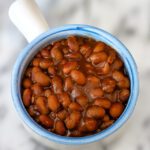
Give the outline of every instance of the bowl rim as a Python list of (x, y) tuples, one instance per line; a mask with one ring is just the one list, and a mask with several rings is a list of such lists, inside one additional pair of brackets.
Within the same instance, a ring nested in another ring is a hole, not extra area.
[[(43, 137), (44, 137), (49, 140), (55, 142), (62, 144), (78, 144), (76, 145), (91, 143), (91, 142), (95, 142), (104, 138), (113, 133), (123, 125), (131, 115), (135, 107), (139, 92), (139, 84), (137, 67), (135, 62), (132, 56), (126, 47), (115, 37), (109, 33), (99, 28), (93, 27), (93, 26), (77, 24), (70, 24), (72, 25), (67, 25), (52, 29), (42, 34), (35, 39), (25, 47), (18, 57), (13, 68), (12, 74), (11, 85), (11, 91), (14, 105), (16, 110), (20, 117), (27, 126), (31, 128), (34, 132)], [(79, 137), (67, 137), (58, 135), (50, 132), (45, 129), (36, 123), (29, 115), (25, 109), (19, 96), (18, 86), (18, 76), (22, 62), (29, 50), (38, 43), (42, 40), (51, 35), (58, 33), (62, 31), (69, 31), (71, 30), (78, 30), (87, 32), (95, 34), (97, 34), (97, 36), (102, 36), (105, 38), (111, 43), (117, 47), (121, 51), (123, 56), (129, 65), (129, 68), (131, 72), (130, 76), (131, 74), (132, 90), (130, 96), (129, 101), (124, 111), (120, 117), (116, 120), (114, 124), (102, 131), (96, 134), (90, 135), (91, 136)]]

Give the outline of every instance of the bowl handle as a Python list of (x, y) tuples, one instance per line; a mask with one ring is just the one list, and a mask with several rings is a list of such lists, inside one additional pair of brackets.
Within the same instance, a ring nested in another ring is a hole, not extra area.
[(34, 0), (17, 0), (10, 6), (9, 11), (9, 16), (11, 20), (21, 32), (24, 35), (28, 42), (30, 42), (34, 39), (39, 35), (43, 33), (49, 29), (48, 23), (46, 21), (41, 12), (39, 8)]

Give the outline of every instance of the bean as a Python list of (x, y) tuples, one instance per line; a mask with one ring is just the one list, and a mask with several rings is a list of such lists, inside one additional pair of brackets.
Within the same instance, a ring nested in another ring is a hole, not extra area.
[(24, 89), (25, 88), (30, 88), (32, 84), (32, 81), (28, 78), (24, 78), (26, 79), (23, 79), (22, 83), (23, 82)]
[(71, 52), (77, 52), (79, 49), (79, 45), (75, 36), (69, 36), (67, 39), (68, 45), (70, 49)]
[(54, 67), (55, 66), (49, 66), (48, 69), (48, 73), (53, 76), (56, 75), (56, 71)]
[(62, 93), (58, 95), (60, 103), (61, 103), (64, 108), (70, 107), (69, 106), (71, 102), (71, 100), (68, 94), (66, 93)]
[(40, 85), (36, 83), (37, 84), (33, 84), (31, 88), (33, 92), (34, 95), (39, 96), (43, 95), (43, 89)]
[(50, 78), (48, 77), (49, 76), (44, 73), (40, 71), (37, 72), (33, 73), (32, 74), (32, 80), (37, 83), (38, 83), (42, 86), (49, 86), (50, 84)]
[(90, 55), (90, 60), (92, 63), (93, 64), (98, 64), (98, 63), (106, 61), (108, 56), (107, 55), (105, 52), (100, 52), (98, 53), (92, 53), (91, 57)]
[(59, 48), (55, 46), (51, 49), (51, 55), (54, 60), (55, 61), (57, 62), (55, 63), (59, 63), (63, 58), (63, 56)]
[(39, 66), (43, 69), (47, 69), (51, 64), (52, 66), (52, 62), (48, 59), (42, 59), (40, 62)]
[(69, 110), (72, 111), (82, 111), (83, 110), (80, 104), (76, 103), (77, 102), (72, 102), (69, 106)]
[(116, 60), (116, 53), (113, 49), (109, 49), (108, 54), (109, 52), (109, 55), (107, 61), (110, 65), (111, 64)]
[(102, 107), (94, 105), (95, 106), (91, 106), (87, 109), (86, 114), (86, 116), (90, 118), (95, 118), (96, 119), (103, 118), (105, 114), (105, 111)]
[(36, 105), (30, 105), (28, 109), (28, 114), (29, 112), (30, 116), (35, 117), (40, 115), (40, 114)]
[(39, 111), (40, 111), (41, 114), (48, 114), (49, 112), (46, 102), (48, 100), (44, 97), (38, 97), (36, 100), (36, 106), (37, 106)]
[(92, 50), (90, 46), (85, 44), (86, 45), (82, 45), (80, 49), (81, 54), (86, 58), (90, 56), (92, 52)]
[(54, 93), (58, 94), (62, 93), (63, 87), (61, 78), (57, 76), (54, 76), (52, 79), (52, 85)]
[(99, 87), (101, 84), (100, 79), (98, 77), (94, 76), (88, 76), (87, 78), (87, 82), (89, 86), (90, 84), (90, 87)]
[(106, 122), (110, 120), (110, 119), (109, 115), (105, 114), (103, 118), (103, 121)]
[(40, 120), (41, 124), (47, 128), (52, 128), (54, 123), (52, 119), (46, 115), (40, 115), (39, 118), (39, 122)]
[(31, 101), (32, 92), (31, 89), (25, 89), (23, 92), (23, 102), (26, 107), (28, 107), (30, 105)]
[(67, 91), (72, 91), (73, 87), (73, 83), (70, 77), (66, 77), (68, 78), (65, 78), (64, 85), (64, 90)]
[(103, 67), (98, 68), (100, 67), (96, 68), (98, 76), (99, 75), (105, 75), (109, 73), (110, 71), (110, 66), (107, 62), (105, 63), (104, 63)]
[(55, 132), (60, 135), (65, 135), (66, 131), (66, 129), (64, 124), (65, 123), (60, 120), (57, 120), (55, 124)]
[(25, 72), (25, 76), (29, 78), (31, 77), (32, 73), (32, 68), (27, 68), (27, 70)]
[(44, 48), (41, 50), (41, 54), (43, 58), (50, 58), (50, 51), (48, 49)]
[(87, 72), (87, 74), (95, 74), (95, 69), (94, 68), (91, 64), (87, 63), (85, 64), (85, 68)]
[(119, 99), (123, 102), (127, 101), (129, 97), (130, 93), (128, 89), (122, 89), (119, 94)]
[(109, 99), (105, 98), (99, 98), (101, 99), (96, 99), (93, 104), (94, 105), (100, 106), (104, 108), (105, 109), (109, 109), (111, 107), (111, 103)]
[(126, 77), (125, 77), (117, 83), (117, 86), (121, 88), (129, 88), (130, 84), (130, 82), (128, 78)]
[(107, 92), (108, 93), (112, 93), (115, 89), (116, 85), (116, 81), (114, 79), (110, 78), (105, 78), (102, 82), (102, 87), (103, 91)]
[(93, 99), (99, 98), (103, 96), (104, 94), (103, 90), (100, 88), (94, 88), (96, 89), (91, 89), (89, 92), (89, 96)]
[(46, 89), (44, 92), (44, 96), (47, 97), (48, 97), (54, 93), (49, 89)]
[(71, 73), (71, 77), (76, 83), (80, 85), (84, 85), (86, 81), (85, 75), (80, 71), (76, 70), (72, 70)]
[(43, 71), (39, 68), (41, 67), (33, 67), (32, 70), (31, 74), (32, 76), (38, 72), (39, 72)]
[(41, 59), (42, 58), (34, 58), (32, 62), (32, 64), (34, 67), (38, 67), (40, 65)]
[(104, 129), (107, 128), (113, 124), (114, 122), (114, 120), (108, 120), (110, 121), (103, 122), (100, 127), (102, 128), (100, 129)]
[(123, 68), (123, 63), (120, 59), (116, 59), (112, 65), (112, 68), (115, 70), (119, 70), (122, 66)]
[(48, 98), (48, 106), (50, 110), (54, 112), (58, 111), (58, 110), (60, 106), (60, 104), (56, 96), (54, 95), (50, 95)]
[(77, 127), (80, 121), (81, 117), (81, 116), (80, 112), (76, 111), (75, 111), (71, 113), (70, 114), (66, 119), (65, 122), (67, 128), (69, 129), (73, 129)]
[(103, 51), (105, 48), (105, 44), (102, 42), (97, 42), (97, 43), (94, 48), (93, 51), (93, 52), (97, 52), (95, 53)]
[(72, 130), (74, 131), (71, 131), (69, 136), (74, 137), (79, 137), (83, 136), (81, 132), (77, 130)]
[(79, 103), (82, 107), (86, 106), (88, 102), (88, 98), (87, 97), (82, 95), (82, 96), (77, 97), (76, 99), (77, 103)]
[(72, 98), (75, 98), (80, 96), (84, 94), (83, 93), (81, 90), (82, 89), (80, 89), (76, 86), (74, 86), (72, 91), (71, 94)]
[(124, 107), (121, 103), (117, 102), (115, 103), (113, 103), (109, 111), (110, 115), (114, 118), (117, 118), (122, 114)]
[(57, 113), (57, 117), (61, 120), (65, 120), (66, 118), (69, 114), (64, 108), (63, 110), (62, 110)]
[(95, 119), (91, 118), (86, 118), (85, 121), (85, 125), (87, 129), (87, 130), (91, 132), (91, 131), (95, 131), (97, 128), (97, 121)]
[(70, 61), (70, 62), (65, 63), (62, 70), (64, 74), (68, 74), (73, 70), (78, 68), (78, 66), (77, 62)]
[(112, 75), (113, 79), (117, 80), (115, 81), (120, 81), (124, 79), (124, 76), (122, 72), (118, 71), (114, 71)]
[(76, 60), (77, 61), (81, 60), (82, 56), (80, 53), (67, 53), (67, 55), (66, 53), (64, 57), (68, 59)]

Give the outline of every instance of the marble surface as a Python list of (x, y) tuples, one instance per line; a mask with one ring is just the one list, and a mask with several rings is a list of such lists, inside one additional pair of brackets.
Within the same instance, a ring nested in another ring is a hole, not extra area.
[[(135, 110), (132, 116), (123, 128), (125, 129), (124, 133), (117, 139), (115, 139), (105, 144), (100, 145), (99, 149), (106, 150), (150, 150), (150, 102), (149, 98), (150, 94), (149, 90), (150, 86), (150, 0), (79, 0), (37, 0), (45, 16), (49, 23), (50, 27), (60, 26), (65, 24), (82, 23), (92, 25), (104, 29), (118, 37), (128, 48), (135, 59), (138, 65), (140, 85), (140, 93)], [(13, 25), (8, 18), (8, 9), (13, 0), (7, 0), (3, 1), (1, 0), (0, 3), (0, 64), (0, 150), (48, 150), (49, 148), (37, 142), (24, 128), (20, 120), (13, 107), (10, 88), (11, 76), (12, 67), (19, 53), (27, 44), (25, 39)]]

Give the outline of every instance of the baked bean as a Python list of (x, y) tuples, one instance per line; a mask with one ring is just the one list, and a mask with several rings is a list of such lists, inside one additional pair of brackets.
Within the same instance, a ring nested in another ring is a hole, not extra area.
[(91, 118), (86, 118), (85, 121), (85, 125), (88, 131), (95, 131), (97, 128), (97, 121), (95, 119)]
[(109, 55), (107, 61), (110, 65), (111, 64), (116, 60), (116, 53), (113, 49), (109, 49), (108, 51)]
[(79, 61), (80, 59), (81, 61), (82, 55), (79, 53), (69, 53), (65, 55), (65, 59), (66, 58)]
[(119, 94), (119, 99), (123, 102), (127, 101), (129, 97), (130, 93), (128, 89), (122, 89)]
[(106, 61), (108, 56), (107, 55), (105, 52), (101, 52), (97, 53), (92, 53), (92, 55), (90, 57), (91, 62), (94, 64), (98, 64), (98, 63)]
[(103, 118), (103, 121), (106, 122), (110, 120), (110, 119), (109, 115), (105, 114)]
[(99, 98), (103, 96), (104, 94), (103, 90), (100, 88), (94, 88), (96, 89), (91, 89), (89, 92), (90, 97), (93, 99)]
[(71, 91), (71, 96), (73, 99), (82, 95), (83, 95), (83, 92), (80, 90), (82, 89), (80, 89), (76, 86), (74, 86), (72, 92)]
[(75, 111), (71, 113), (70, 114), (66, 119), (65, 122), (67, 128), (69, 129), (73, 129), (77, 127), (79, 122), (80, 122), (81, 116), (80, 112), (76, 111)]
[(51, 50), (51, 56), (56, 62), (56, 63), (60, 62), (63, 58), (63, 56), (61, 52), (57, 46), (54, 46)]
[(53, 94), (51, 90), (50, 89), (46, 89), (44, 92), (44, 96), (47, 97), (48, 97)]
[(40, 65), (41, 59), (42, 58), (34, 58), (32, 62), (32, 63), (34, 67), (38, 67)]
[(36, 71), (38, 72), (32, 73), (32, 80), (37, 83), (38, 83), (42, 86), (49, 86), (50, 84), (50, 80), (49, 76), (44, 73), (40, 71)]
[(41, 124), (47, 128), (52, 128), (54, 123), (52, 119), (46, 115), (40, 115), (39, 118), (39, 122), (40, 120)]
[(77, 52), (79, 49), (79, 45), (75, 36), (69, 36), (67, 39), (68, 45), (70, 49), (71, 52)]
[(56, 74), (56, 70), (55, 70), (54, 66), (49, 66), (48, 69), (48, 73), (53, 76)]
[(46, 102), (48, 100), (44, 97), (38, 97), (36, 100), (36, 106), (37, 106), (39, 111), (40, 111), (41, 114), (48, 114), (49, 112)]
[(122, 72), (118, 71), (114, 71), (112, 75), (113, 79), (117, 80), (115, 81), (120, 81), (124, 79), (124, 76)]
[(88, 45), (82, 45), (80, 49), (81, 54), (86, 58), (90, 56), (92, 52), (92, 50), (90, 46)]
[(122, 104), (118, 102), (114, 103), (113, 103), (109, 111), (110, 115), (114, 118), (115, 118), (119, 117), (122, 113), (124, 108), (123, 104)]
[(71, 72), (71, 76), (72, 78), (76, 83), (80, 85), (84, 85), (86, 81), (85, 75), (80, 71), (76, 70), (72, 70)]
[(69, 113), (64, 109), (62, 110), (57, 113), (57, 117), (61, 120), (65, 120)]
[(105, 75), (109, 73), (110, 71), (110, 66), (107, 62), (105, 63), (104, 63), (103, 67), (97, 68), (96, 68), (98, 76), (99, 75)]
[(123, 66), (123, 63), (120, 59), (116, 59), (112, 65), (112, 68), (118, 70)]
[(87, 82), (89, 86), (90, 84), (90, 87), (99, 87), (101, 84), (100, 79), (98, 77), (92, 76), (88, 76), (87, 78)]
[(94, 105), (95, 105), (103, 107), (105, 109), (109, 109), (111, 107), (111, 103), (110, 100), (109, 100), (106, 98), (102, 98), (94, 100), (93, 106)]
[(66, 63), (65, 63), (62, 69), (63, 73), (66, 74), (70, 73), (71, 71), (78, 68), (78, 66), (77, 62), (73, 62), (71, 61)]
[(93, 51), (93, 52), (97, 52), (95, 53), (103, 51), (105, 48), (105, 44), (102, 42), (97, 42), (97, 43), (94, 48)]
[(72, 91), (73, 87), (73, 83), (71, 78), (70, 77), (66, 77), (68, 78), (65, 78), (64, 85), (64, 90), (67, 91)]
[(47, 49), (45, 48), (41, 50), (41, 54), (43, 58), (50, 58), (50, 51)]
[(39, 96), (43, 95), (43, 89), (40, 85), (36, 83), (37, 84), (33, 84), (31, 88), (34, 95)]
[(28, 107), (30, 105), (31, 101), (32, 92), (31, 89), (25, 89), (23, 92), (23, 96), (22, 99), (23, 97), (23, 102), (26, 107)]
[(71, 36), (51, 43), (37, 52), (27, 67), (23, 76), (21, 84), (21, 94), (23, 103), (29, 114), (32, 118), (44, 128), (53, 133), (64, 136), (81, 137), (97, 133), (112, 125), (119, 117), (122, 113), (127, 104), (130, 94), (130, 81), (124, 63), (116, 51), (111, 47), (101, 41), (97, 41), (91, 38), (71, 35)]
[(59, 100), (63, 107), (65, 108), (69, 107), (69, 106), (71, 102), (71, 100), (68, 94), (66, 93), (62, 93), (60, 94), (59, 95)]
[(82, 107), (86, 106), (88, 102), (88, 98), (87, 97), (82, 95), (82, 96), (77, 97), (76, 99), (77, 103), (79, 103)]
[(102, 87), (103, 91), (110, 93), (112, 93), (115, 89), (116, 85), (116, 81), (114, 79), (110, 78), (105, 78), (102, 82)]
[(130, 82), (128, 78), (126, 77), (125, 77), (117, 83), (118, 87), (123, 88), (129, 88), (130, 84)]
[(48, 106), (50, 110), (54, 112), (58, 111), (58, 110), (60, 106), (60, 104), (56, 96), (54, 95), (50, 95), (48, 98)]
[(56, 76), (55, 75), (52, 79), (52, 85), (54, 93), (58, 94), (62, 92), (63, 88), (62, 81), (60, 77)]
[(103, 122), (101, 125), (101, 129), (103, 129), (107, 128), (113, 124), (114, 122), (114, 120), (108, 120), (110, 121)]
[(27, 70), (25, 72), (25, 76), (29, 78), (31, 77), (32, 73), (32, 68), (31, 67), (27, 68)]
[(29, 112), (30, 116), (35, 117), (40, 115), (40, 114), (36, 105), (30, 105), (28, 109), (28, 114)]
[(69, 106), (69, 110), (72, 111), (82, 111), (83, 110), (80, 104), (76, 103), (77, 102), (72, 102)]
[(30, 88), (32, 84), (32, 81), (28, 78), (26, 78), (22, 81), (23, 83), (24, 88)]
[(47, 69), (52, 63), (49, 59), (42, 59), (39, 64), (39, 66), (43, 69)]
[(55, 124), (55, 131), (56, 133), (61, 135), (65, 135), (66, 131), (65, 127), (64, 122), (60, 121), (62, 120), (57, 120)]
[(86, 116), (90, 118), (94, 118), (98, 119), (99, 118), (103, 118), (105, 114), (105, 111), (102, 107), (94, 105), (92, 106), (91, 106), (87, 109), (86, 114)]

